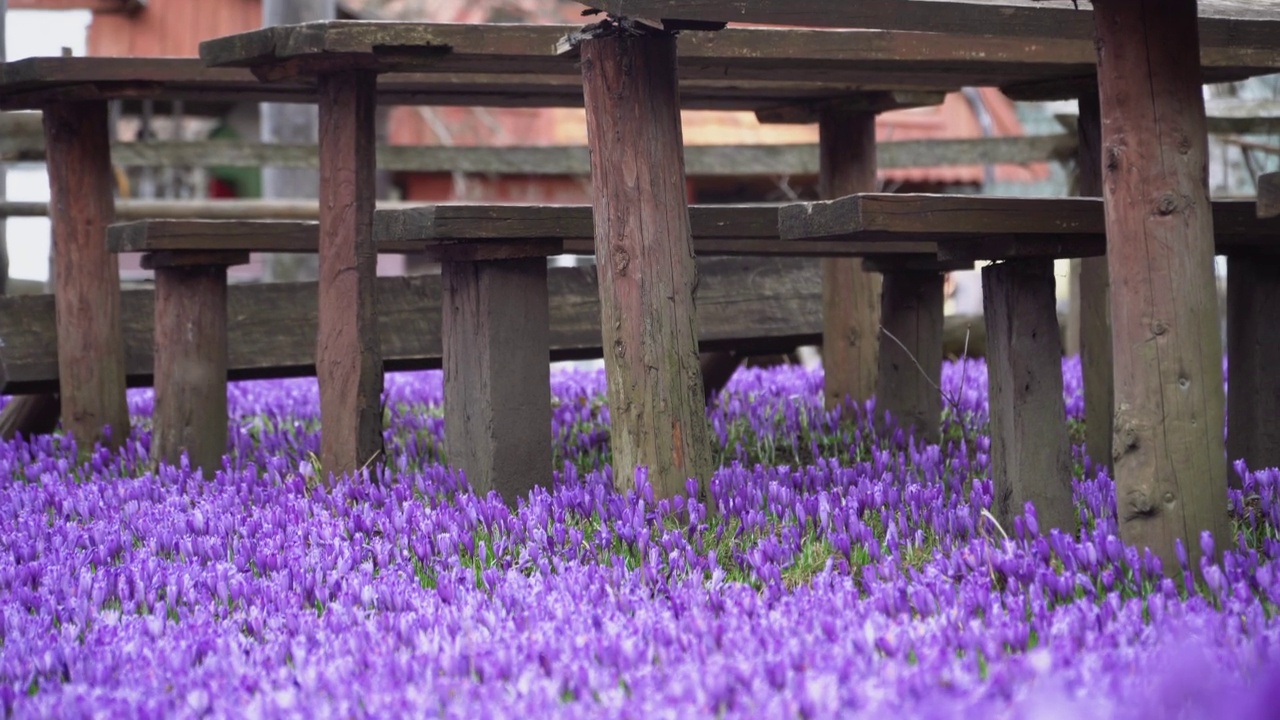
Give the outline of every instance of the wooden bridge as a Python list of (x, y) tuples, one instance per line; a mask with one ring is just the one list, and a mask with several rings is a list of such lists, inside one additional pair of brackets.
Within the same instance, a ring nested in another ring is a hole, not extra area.
[[(480, 26), (344, 21), (276, 27), (206, 42), (200, 61), (49, 58), (8, 63), (0, 74), (0, 108), (42, 110), (53, 202), (58, 379), (66, 428), (86, 443), (125, 423), (124, 387), (151, 372), (157, 388), (157, 439), (163, 453), (217, 446), (218, 429), (192, 416), (190, 399), (225, 403), (225, 379), (250, 373), (226, 318), (250, 295), (313, 293), (314, 306), (298, 306), (299, 323), (315, 315), (313, 365), (320, 382), (323, 468), (346, 473), (379, 456), (382, 372), (396, 363), (392, 307), (438, 303), (443, 321), (414, 353), (439, 358), (445, 370), (449, 454), (478, 486), (513, 500), (550, 477), (547, 359), (589, 345), (602, 350), (609, 378), (615, 477), (625, 487), (643, 464), (660, 496), (683, 492), (686, 478), (710, 479), (711, 466), (698, 354), (714, 298), (744, 291), (734, 272), (761, 279), (796, 271), (797, 256), (820, 255), (822, 333), (829, 403), (873, 395), (925, 438), (937, 437), (943, 270), (981, 260), (1003, 261), (984, 269), (997, 515), (1004, 519), (1034, 501), (1043, 526), (1074, 530), (1051, 259), (1082, 256), (1088, 451), (1115, 466), (1123, 539), (1156, 551), (1172, 567), (1173, 543), (1209, 530), (1227, 544), (1221, 361), (1211, 257), (1230, 257), (1232, 453), (1254, 464), (1280, 464), (1280, 438), (1268, 422), (1279, 390), (1267, 372), (1280, 350), (1257, 326), (1276, 292), (1274, 178), (1267, 180), (1256, 203), (1209, 202), (1204, 182), (1206, 127), (1201, 83), (1246, 78), (1280, 70), (1280, 10), (1236, 0), (1220, 4), (1190, 0), (1097, 0), (1094, 11), (1021, 3), (867, 0), (839, 7), (807, 0), (711, 1), (605, 0), (610, 19), (588, 26)], [(311, 102), (320, 105), (318, 222), (142, 222), (114, 227), (105, 103), (113, 98)], [(587, 110), (594, 202), (592, 208), (374, 209), (373, 109), (376, 103), (513, 106), (582, 105)], [(940, 101), (943, 93), (974, 85), (998, 86), (1020, 99), (1077, 99), (1082, 199), (1027, 199), (875, 195), (875, 113)], [(763, 122), (818, 122), (823, 203), (712, 209), (687, 207), (679, 109), (752, 109)], [(227, 289), (224, 268), (261, 249), (319, 252), (320, 281), (287, 289)], [(113, 252), (143, 249), (156, 272), (154, 361), (137, 356), (145, 300), (122, 300)], [(445, 265), (441, 279), (376, 280), (377, 252), (436, 252)], [(598, 324), (571, 343), (551, 309), (573, 293), (598, 297)], [(569, 248), (597, 255), (598, 283), (559, 284), (543, 258)], [(864, 29), (721, 29), (727, 20)], [(776, 317), (763, 291), (736, 309)], [(809, 313), (817, 297), (795, 298), (785, 312)], [(1149, 48), (1136, 53), (1126, 38), (1145, 31)], [(707, 262), (696, 256), (761, 255)]]

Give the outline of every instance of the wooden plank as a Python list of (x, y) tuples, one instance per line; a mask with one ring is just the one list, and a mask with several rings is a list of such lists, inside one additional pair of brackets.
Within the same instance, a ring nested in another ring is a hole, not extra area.
[(354, 70), (320, 77), (319, 137), (321, 145), (319, 243), (319, 305), (317, 351), (317, 376), (319, 381), (322, 431), (321, 466), (325, 475), (351, 473), (378, 459), (383, 452), (381, 400), (383, 377), (376, 313), (376, 253), (373, 236), (374, 194), (374, 89), (377, 77), (372, 71)]
[[(822, 345), (825, 407), (831, 409), (850, 402), (860, 406), (876, 394), (881, 284), (878, 275), (864, 271), (858, 258), (832, 258), (823, 260), (824, 334)], [(875, 114), (832, 107), (822, 114), (819, 124), (821, 168), (820, 193), (824, 198), (835, 198), (852, 193), (876, 190)]]
[(1219, 229), (1215, 212), (1211, 214), (1207, 188), (1207, 139), (1198, 61), (1184, 49), (1199, 46), (1195, 0), (1094, 0), (1100, 56), (1099, 79), (1108, 247), (1115, 388), (1115, 447), (1113, 451), (1120, 536), (1125, 543), (1157, 553), (1167, 574), (1180, 580), (1175, 541), (1183, 543), (1192, 567), (1198, 572), (1202, 531), (1212, 533), (1217, 554), (1234, 545), (1226, 510), (1226, 453), (1222, 429), (1225, 421), (1222, 354), (1211, 240)]
[(1270, 173), (1259, 176), (1258, 181), (1258, 194), (1257, 213), (1259, 218), (1271, 218), (1280, 217), (1280, 173)]
[(177, 466), (186, 452), (191, 469), (199, 469), (208, 478), (222, 466), (221, 459), (227, 449), (228, 425), (227, 392), (227, 271), (221, 264), (193, 267), (160, 267), (155, 273), (155, 395), (151, 455), (153, 460)]
[[(1112, 469), (1112, 448), (1114, 425), (1114, 382), (1112, 362), (1112, 342), (1110, 318), (1110, 284), (1106, 257), (1091, 256), (1081, 259), (1080, 284), (1080, 348), (1084, 393), (1085, 415), (1085, 450), (1094, 467), (1106, 468), (1110, 475)], [(1079, 98), (1080, 120), (1079, 126), (1078, 194), (1089, 197), (1102, 197), (1102, 167), (1101, 117), (1096, 87)], [(1219, 252), (1225, 250), (1220, 242)]]
[(982, 271), (983, 302), (987, 341), (987, 360), (991, 434), (991, 473), (994, 487), (993, 514), (1008, 533), (1012, 531), (1014, 518), (1023, 514), (1027, 502), (1034, 504), (1042, 534), (1054, 528), (1073, 535), (1079, 522), (1072, 498), (1072, 475), (1070, 445), (1067, 432), (1061, 368), (1062, 349), (1056, 312), (1052, 262), (1045, 260), (1022, 260), (986, 266)]
[[(795, 203), (779, 209), (779, 234), (784, 239), (832, 239), (869, 240), (909, 234), (918, 239), (932, 239), (1008, 235), (1104, 235), (1107, 229), (1102, 198), (1072, 197), (1068, 198), (1006, 197), (945, 194), (902, 194), (864, 193), (827, 201)], [(1210, 205), (1216, 236), (1268, 236), (1274, 232), (1274, 224), (1257, 219), (1253, 201), (1244, 200), (1218, 200)]]
[[(1050, 5), (1034, 0), (867, 0), (835, 6), (825, 0), (633, 0), (591, 0), (583, 3), (613, 14), (662, 20), (712, 21), (837, 28), (871, 28), (1010, 37), (1086, 40), (1093, 38), (1094, 20), (1088, 2), (1075, 7), (1062, 4)], [(1274, 47), (1274, 38), (1280, 30), (1280, 10), (1266, 0), (1200, 0), (1200, 37), (1208, 44), (1261, 48)]]
[(442, 267), (444, 302), (445, 450), (449, 465), (463, 470), (472, 489), (481, 496), (493, 490), (512, 507), (535, 487), (551, 488), (552, 480), (552, 457), (547, 266), (545, 260), (535, 258), (492, 262), (445, 262)]
[[(785, 352), (799, 345), (819, 343), (821, 336), (820, 270), (816, 259), (700, 259), (697, 299), (700, 351), (735, 350), (759, 353)], [(228, 292), (228, 377), (232, 380), (315, 375), (318, 286), (315, 282), (232, 285)], [(441, 279), (439, 275), (377, 278), (378, 318), (384, 368), (389, 371), (441, 368)], [(0, 390), (8, 394), (58, 391), (57, 338), (53, 297), (46, 294), (0, 298), (0, 365), (8, 382)], [(552, 361), (601, 358), (601, 318), (595, 267), (552, 268), (548, 271)], [(153, 375), (155, 293), (149, 290), (125, 290), (121, 296), (128, 382), (132, 386), (150, 385)]]
[[(1227, 458), (1230, 464), (1242, 459), (1251, 470), (1280, 467), (1280, 425), (1275, 420), (1280, 414), (1280, 376), (1275, 369), (1280, 363), (1280, 335), (1274, 332), (1271, 314), (1280, 302), (1280, 260), (1241, 257), (1227, 259), (1227, 350), (1228, 354), (1227, 411)], [(1228, 487), (1242, 488), (1242, 480), (1229, 466), (1227, 474)]]
[(54, 262), (53, 273), (57, 307), (59, 375), (67, 380), (60, 395), (63, 426), (85, 453), (100, 441), (107, 447), (119, 447), (130, 430), (125, 393), (124, 347), (121, 336), (118, 262), (102, 241), (107, 227), (113, 220), (113, 180), (110, 168), (106, 104), (99, 103), (63, 105), (47, 108), (43, 114), (49, 158), (48, 169), (51, 196), (50, 215)]
[(637, 467), (645, 467), (656, 499), (684, 495), (688, 479), (697, 479), (703, 501), (709, 498), (711, 447), (699, 361), (694, 300), (697, 277), (687, 204), (676, 72), (676, 39), (665, 32), (644, 35), (604, 35), (584, 41), (581, 47), (582, 78), (587, 101), (587, 129), (591, 148), (597, 267), (599, 271), (602, 322), (612, 427), (611, 438), (615, 486), (622, 490), (634, 487)]
[(886, 414), (899, 427), (927, 443), (940, 442), (942, 401), (940, 390), (944, 317), (943, 278), (940, 272), (898, 271), (883, 275), (882, 284), (878, 379), (875, 408), (880, 427), (887, 429), (882, 421)]
[[(545, 236), (555, 233), (558, 218), (567, 234), (579, 235), (592, 230), (590, 206), (440, 206), (437, 222), (418, 222), (431, 212), (416, 213), (406, 222), (399, 210), (377, 210), (374, 224), (375, 250), (380, 253), (426, 253), (437, 257), (472, 260), (538, 256), (565, 253), (592, 255), (595, 251), (593, 238), (575, 237), (563, 241)], [(316, 222), (264, 220), (144, 220), (112, 225), (107, 232), (107, 246), (111, 252), (193, 253), (260, 252), (317, 253), (319, 245), (319, 228)], [(774, 206), (694, 206), (691, 210), (695, 232), (694, 241), (697, 254), (728, 256), (753, 255), (843, 257), (891, 253), (936, 253), (936, 244), (909, 240), (868, 242), (782, 241), (769, 235), (777, 226), (765, 220), (775, 217)], [(744, 236), (723, 236), (739, 230)], [(468, 215), (466, 207), (478, 209)]]

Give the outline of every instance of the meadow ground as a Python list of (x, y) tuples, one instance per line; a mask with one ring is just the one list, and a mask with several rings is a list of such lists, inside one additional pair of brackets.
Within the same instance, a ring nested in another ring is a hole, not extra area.
[[(318, 409), (314, 379), (233, 384), (231, 450), (225, 469), (206, 481), (179, 467), (148, 468), (150, 392), (130, 391), (134, 428), (125, 449), (76, 463), (77, 450), (58, 435), (0, 445), (0, 706), (5, 717), (799, 717), (989, 718), (1270, 717), (1280, 705), (1277, 604), (1280, 600), (1280, 470), (1243, 471), (1244, 489), (1226, 498), (1239, 538), (1220, 564), (1202, 567), (1203, 581), (1184, 593), (1145, 555), (1117, 541), (1112, 482), (1077, 454), (1079, 533), (1042, 532), (1032, 513), (1001, 529), (990, 520), (985, 366), (971, 360), (944, 369), (945, 439), (940, 447), (873, 430), (873, 405), (828, 414), (821, 409), (821, 370), (741, 369), (710, 411), (720, 465), (709, 498), (655, 502), (642, 476), (634, 493), (612, 491), (603, 373), (563, 370), (553, 376), (556, 484), (512, 510), (493, 497), (478, 497), (440, 463), (442, 386), (438, 371), (387, 376), (387, 463), (325, 489), (314, 476)], [(1065, 396), (1077, 439), (1082, 406), (1077, 362), (1067, 359)]]

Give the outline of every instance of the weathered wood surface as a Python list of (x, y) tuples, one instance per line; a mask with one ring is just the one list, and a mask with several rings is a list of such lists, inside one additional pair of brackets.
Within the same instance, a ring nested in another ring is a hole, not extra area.
[[(1086, 453), (1095, 467), (1112, 468), (1112, 452), (1114, 409), (1114, 386), (1110, 316), (1109, 276), (1106, 257), (1098, 256), (1082, 257), (1079, 281), (1080, 307), (1080, 357), (1084, 388)], [(1077, 194), (1087, 197), (1102, 197), (1102, 169), (1101, 116), (1096, 88), (1080, 97), (1079, 152), (1077, 161), (1078, 183)], [(1219, 252), (1229, 249), (1219, 243)]]
[(59, 375), (67, 380), (60, 395), (62, 424), (85, 452), (98, 442), (117, 448), (130, 432), (125, 392), (125, 363), (120, 331), (118, 258), (108, 252), (103, 239), (108, 225), (113, 221), (113, 184), (109, 156), (107, 110), (105, 103), (74, 103), (48, 108), (43, 115), (49, 155), (48, 171), (52, 201), (50, 206), (54, 285), (57, 302)]
[[(779, 234), (784, 239), (845, 239), (872, 240), (909, 234), (918, 239), (969, 238), (1004, 235), (1105, 236), (1107, 229), (1103, 198), (1069, 197), (1058, 198), (1012, 197), (915, 193), (910, 194), (862, 193), (833, 200), (788, 204), (779, 209)], [(1275, 224), (1258, 219), (1254, 202), (1247, 200), (1218, 200), (1211, 204), (1214, 232), (1219, 236), (1267, 237), (1275, 234)]]
[(1184, 544), (1193, 569), (1198, 569), (1201, 532), (1212, 532), (1218, 554), (1234, 544), (1227, 516), (1222, 350), (1213, 259), (1213, 236), (1221, 231), (1217, 215), (1210, 210), (1207, 185), (1207, 141), (1199, 65), (1186, 48), (1199, 46), (1195, 0), (1094, 0), (1100, 59), (1098, 78), (1102, 123), (1103, 190), (1106, 204), (1115, 390), (1115, 438), (1113, 451), (1120, 535), (1123, 542), (1157, 553), (1167, 574), (1179, 579), (1175, 540)]
[[(822, 350), (823, 357), (825, 406), (830, 409), (850, 401), (860, 405), (876, 393), (880, 313), (880, 278), (876, 273), (865, 272), (858, 258), (830, 258), (823, 261), (824, 331)], [(819, 124), (821, 169), (820, 192), (822, 197), (832, 199), (853, 193), (874, 191), (877, 187), (874, 113), (831, 108), (821, 114)]]
[(900, 271), (884, 275), (882, 284), (876, 403), (877, 421), (887, 413), (894, 423), (926, 442), (935, 443), (940, 441), (942, 401), (940, 393), (944, 304), (942, 275), (936, 272)]
[[(696, 310), (700, 328), (699, 347), (702, 352), (733, 349), (748, 353), (786, 352), (800, 345), (817, 344), (821, 337), (820, 269), (816, 259), (700, 259)], [(228, 377), (233, 380), (315, 375), (318, 288), (316, 282), (233, 285), (228, 289)], [(441, 368), (441, 280), (438, 275), (377, 278), (378, 318), (384, 368), (388, 371)], [(0, 298), (0, 365), (8, 382), (0, 390), (8, 394), (58, 391), (57, 339), (52, 295), (43, 294)], [(601, 358), (601, 318), (595, 267), (552, 268), (548, 271), (552, 360)], [(153, 290), (125, 290), (121, 295), (127, 377), (131, 386), (150, 385), (153, 373), (155, 298)]]
[[(867, 0), (837, 5), (821, 0), (583, 0), (583, 4), (615, 14), (659, 20), (730, 21), (734, 22), (836, 28), (869, 28), (1036, 39), (1044, 38), (1087, 41), (1093, 39), (1094, 19), (1089, 3), (1048, 3), (1038, 0)], [(1268, 0), (1199, 0), (1199, 12), (1202, 41), (1209, 45), (1232, 45), (1245, 49), (1275, 48), (1274, 35), (1280, 31), (1280, 9)]]
[(1259, 176), (1258, 181), (1258, 189), (1257, 212), (1259, 218), (1271, 218), (1280, 217), (1280, 173), (1270, 173)]
[(552, 481), (552, 456), (547, 265), (537, 258), (495, 262), (445, 262), (442, 267), (444, 302), (445, 450), (449, 465), (463, 470), (472, 489), (482, 495), (494, 490), (512, 507), (536, 486), (549, 488)]
[(608, 34), (581, 42), (582, 78), (587, 102), (587, 126), (592, 155), (594, 228), (612, 429), (611, 438), (615, 486), (623, 490), (634, 487), (637, 468), (645, 467), (656, 498), (684, 495), (687, 480), (699, 482), (701, 498), (707, 501), (712, 468), (710, 433), (699, 366), (698, 327), (694, 298), (698, 283), (683, 162), (674, 37), (664, 32), (639, 36)]
[[(1091, 75), (1095, 63), (1090, 36), (1067, 40), (1055, 33), (1034, 39), (995, 40), (901, 32), (736, 28), (715, 34), (689, 33), (680, 38), (681, 101), (689, 108), (754, 110), (875, 90), (935, 89), (1015, 84)], [(389, 104), (476, 106), (581, 106), (583, 97), (574, 57), (554, 55), (555, 41), (580, 27), (575, 25), (512, 26), (410, 23), (402, 25), (420, 41), (426, 33), (451, 51), (423, 54), (388, 45), (382, 50), (369, 46), (376, 66), (430, 67), (430, 73), (391, 73), (379, 82), (379, 101)], [(247, 68), (208, 68), (195, 58), (31, 58), (7, 64), (0, 76), (0, 106), (33, 109), (52, 97), (186, 100), (189, 107), (228, 102), (315, 101), (315, 84), (301, 81), (262, 83)], [(1277, 51), (1269, 44), (1262, 49), (1246, 47), (1233, 36), (1202, 50), (1210, 79), (1234, 79), (1275, 68)], [(240, 42), (236, 35), (210, 42)], [(314, 29), (291, 29), (315, 37)], [(977, 35), (989, 35), (992, 28), (983, 28)], [(349, 43), (345, 50), (365, 50)], [(989, 52), (974, 54), (979, 45)]]
[(982, 271), (983, 302), (988, 345), (987, 361), (991, 433), (991, 472), (994, 486), (993, 513), (1006, 531), (1011, 531), (1013, 518), (1022, 514), (1028, 501), (1034, 505), (1042, 534), (1054, 528), (1073, 535), (1079, 522), (1072, 499), (1070, 442), (1067, 431), (1061, 368), (1062, 345), (1055, 309), (1054, 281), (1051, 261), (1024, 260), (986, 266)]
[(381, 401), (383, 376), (376, 310), (376, 251), (372, 232), (375, 200), (374, 123), (376, 74), (367, 70), (337, 72), (320, 77), (319, 137), (321, 145), (319, 243), (319, 307), (316, 363), (320, 392), (322, 437), (320, 460), (323, 474), (349, 474), (379, 458), (383, 450)]
[[(480, 252), (490, 259), (562, 253), (594, 254), (593, 215), (591, 206), (443, 205), (375, 211), (373, 231), (377, 253), (430, 253), (443, 257), (481, 259)], [(113, 224), (106, 235), (111, 252), (220, 252), (230, 250), (261, 252), (316, 253), (319, 246), (319, 227), (316, 222), (271, 220), (145, 220)], [(775, 206), (763, 205), (708, 205), (691, 207), (695, 249), (700, 255), (851, 256), (884, 252), (934, 253), (935, 245), (908, 240), (874, 243), (811, 241), (778, 241)]]
[[(1227, 344), (1228, 366), (1226, 410), (1227, 414), (1227, 458), (1230, 463), (1243, 459), (1251, 470), (1280, 467), (1280, 375), (1276, 370), (1280, 365), (1280, 333), (1275, 332), (1272, 313), (1280, 304), (1280, 262), (1271, 258), (1237, 257), (1228, 259), (1227, 308)], [(1242, 488), (1241, 478), (1228, 466), (1227, 479), (1229, 487)]]
[(199, 468), (208, 477), (221, 468), (221, 459), (227, 448), (228, 424), (227, 389), (227, 273), (225, 265), (158, 267), (155, 274), (155, 393), (151, 455), (153, 460), (177, 466), (186, 452), (191, 469)]

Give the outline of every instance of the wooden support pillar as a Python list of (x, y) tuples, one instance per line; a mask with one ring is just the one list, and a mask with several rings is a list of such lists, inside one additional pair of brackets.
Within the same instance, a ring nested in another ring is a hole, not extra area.
[(633, 487), (636, 467), (645, 466), (656, 498), (684, 495), (687, 479), (696, 478), (707, 498), (712, 467), (709, 425), (699, 364), (697, 322), (694, 299), (697, 277), (689, 217), (677, 86), (675, 37), (658, 30), (636, 35), (607, 30), (580, 45), (592, 173), (595, 246), (601, 298), (602, 327), (610, 405), (614, 482), (621, 491)]
[(511, 506), (536, 486), (550, 487), (552, 475), (549, 314), (546, 257), (479, 262), (451, 261), (443, 262), (443, 342), (445, 386), (445, 446), (449, 465), (464, 470), (471, 487), (481, 496), (494, 489)]
[[(1085, 442), (1086, 454), (1097, 468), (1111, 469), (1114, 401), (1114, 381), (1112, 363), (1108, 261), (1104, 255), (1079, 259), (1080, 333), (1079, 338), (1085, 410)], [(1101, 119), (1097, 96), (1095, 92), (1079, 97), (1077, 166), (1078, 178), (1077, 194), (1084, 197), (1102, 197), (1101, 144)]]
[(1186, 49), (1199, 47), (1196, 0), (1094, 0), (1102, 129), (1104, 186), (1115, 386), (1115, 471), (1120, 535), (1125, 543), (1157, 553), (1168, 575), (1180, 579), (1174, 541), (1183, 543), (1194, 568), (1198, 568), (1201, 531), (1212, 532), (1217, 552), (1234, 545), (1227, 514), (1222, 351), (1214, 267), (1214, 234), (1207, 187), (1207, 136), (1199, 54)]
[(383, 388), (383, 373), (375, 307), (376, 252), (372, 230), (375, 184), (374, 115), (377, 77), (373, 71), (355, 70), (319, 76), (320, 164), (320, 207), (319, 286), (317, 368), (321, 406), (322, 443), (321, 464), (325, 475), (350, 473), (380, 458), (383, 450), (381, 396)]
[(982, 269), (983, 303), (988, 345), (987, 359), (991, 437), (991, 469), (994, 487), (993, 514), (1007, 531), (1011, 530), (1013, 517), (1022, 513), (1028, 501), (1034, 504), (1042, 533), (1054, 528), (1074, 534), (1078, 521), (1072, 498), (1070, 445), (1067, 431), (1061, 367), (1062, 347), (1057, 313), (1052, 259), (1030, 259), (991, 264)]
[(130, 431), (125, 389), (125, 362), (120, 310), (120, 284), (117, 258), (106, 250), (106, 227), (114, 221), (113, 177), (111, 167), (106, 102), (52, 103), (44, 108), (43, 118), (51, 196), (50, 213), (53, 246), (61, 409), (64, 427), (84, 452), (98, 442), (117, 448)]
[[(825, 403), (828, 410), (851, 399), (858, 403), (868, 400), (877, 390), (881, 288), (880, 275), (863, 270), (861, 260), (857, 258), (822, 258), (824, 328), (822, 354), (823, 358)], [(855, 193), (876, 191), (875, 113), (841, 106), (828, 106), (819, 116), (820, 142), (820, 193), (823, 199), (834, 199)]]
[(942, 402), (940, 391), (944, 318), (944, 279), (941, 271), (886, 269), (882, 280), (879, 322), (882, 326), (878, 362), (878, 376), (876, 396), (876, 413), (879, 420), (887, 411), (894, 423), (929, 443), (940, 442)]
[[(1233, 256), (1227, 260), (1227, 341), (1228, 345), (1227, 414), (1227, 458), (1229, 462), (1243, 459), (1250, 470), (1280, 467), (1280, 374), (1280, 333), (1275, 333), (1272, 313), (1280, 306), (1280, 259), (1273, 256)], [(1229, 487), (1241, 488), (1241, 480), (1229, 466), (1227, 475)]]
[(1257, 213), (1259, 218), (1271, 218), (1280, 217), (1280, 171), (1261, 175), (1258, 179), (1258, 206)]
[(227, 266), (249, 262), (248, 253), (150, 253), (142, 257), (143, 267), (155, 270), (155, 317), (154, 382), (155, 394), (151, 456), (156, 461), (178, 466), (185, 451), (192, 470), (200, 470), (208, 478), (219, 469), (227, 448), (228, 420), (227, 393)]

